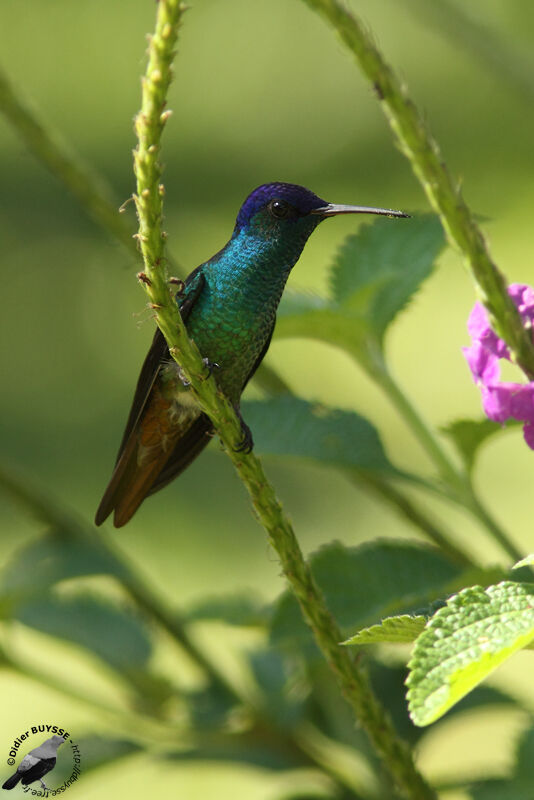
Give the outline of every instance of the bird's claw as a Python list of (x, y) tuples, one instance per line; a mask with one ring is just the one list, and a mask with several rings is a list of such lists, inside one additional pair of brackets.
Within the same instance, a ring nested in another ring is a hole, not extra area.
[(251, 430), (244, 420), (238, 407), (235, 410), (241, 425), (241, 430), (243, 437), (234, 449), (237, 452), (249, 453), (252, 451), (254, 442)]
[[(207, 369), (207, 374), (201, 380), (207, 380), (212, 374), (214, 369), (220, 369), (220, 365), (218, 363), (210, 361), (208, 358), (203, 358), (202, 361), (204, 365)], [(184, 388), (189, 388), (191, 382), (186, 379), (181, 368), (178, 368), (178, 375), (182, 384)]]
[(215, 369), (220, 369), (220, 365), (218, 363), (210, 361), (208, 358), (203, 358), (202, 360), (207, 369), (207, 374), (204, 378), (205, 381), (210, 377)]
[(187, 380), (184, 375), (182, 370), (179, 366), (178, 369), (178, 376), (184, 388), (189, 388), (191, 382)]
[(40, 783), (43, 789), (45, 789), (47, 791), (51, 791), (44, 782), (44, 781), (40, 779)]

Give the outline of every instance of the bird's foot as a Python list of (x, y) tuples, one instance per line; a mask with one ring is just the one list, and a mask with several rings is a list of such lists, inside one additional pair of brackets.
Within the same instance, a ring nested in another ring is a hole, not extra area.
[(203, 358), (202, 360), (207, 369), (207, 374), (204, 378), (206, 381), (213, 373), (214, 369), (219, 369), (221, 368), (219, 364), (211, 361), (207, 358)]
[(184, 388), (189, 388), (190, 384), (190, 381), (188, 381), (182, 371), (181, 367), (178, 367), (178, 376)]
[[(204, 365), (207, 369), (207, 374), (203, 378), (203, 380), (207, 380), (213, 373), (214, 369), (220, 369), (220, 365), (216, 362), (212, 362), (207, 358), (203, 358), (202, 361)], [(184, 388), (188, 388), (192, 384), (186, 378), (181, 369), (182, 368), (178, 368), (178, 375), (182, 384)]]
[(254, 442), (251, 430), (244, 420), (239, 408), (235, 406), (235, 411), (239, 419), (241, 426), (241, 430), (243, 437), (239, 444), (235, 447), (235, 451), (238, 452), (250, 453), (252, 450)]
[(49, 787), (46, 785), (42, 779), (40, 779), (40, 783), (43, 789), (45, 789), (47, 791), (51, 791)]
[(175, 293), (175, 297), (177, 301), (183, 299), (185, 292), (185, 282), (178, 278), (173, 276), (168, 279), (169, 284), (173, 285), (177, 287), (177, 289)]

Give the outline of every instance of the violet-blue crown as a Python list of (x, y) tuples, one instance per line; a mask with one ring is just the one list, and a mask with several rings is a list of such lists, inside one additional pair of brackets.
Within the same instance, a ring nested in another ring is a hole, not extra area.
[(312, 209), (328, 205), (325, 201), (303, 186), (287, 183), (275, 182), (261, 185), (252, 191), (242, 205), (237, 217), (235, 230), (238, 231), (247, 226), (251, 220), (271, 199), (283, 199), (299, 211), (302, 216), (309, 214)]

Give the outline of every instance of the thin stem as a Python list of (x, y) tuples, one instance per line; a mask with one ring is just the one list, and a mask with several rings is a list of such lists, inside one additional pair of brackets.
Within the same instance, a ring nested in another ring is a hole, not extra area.
[(385, 392), (434, 462), (451, 491), (447, 493), (450, 499), (469, 510), (487, 530), (490, 535), (514, 561), (519, 560), (522, 556), (508, 535), (498, 524), (476, 495), (469, 477), (464, 470), (459, 470), (448, 457), (435, 435), (393, 377), (382, 360), (377, 363), (376, 358), (373, 364), (372, 375)]
[(73, 514), (64, 510), (51, 500), (43, 497), (25, 482), (18, 480), (0, 466), (0, 485), (18, 502), (35, 517), (62, 535), (68, 534), (69, 538), (86, 542), (103, 553), (107, 562), (114, 566), (114, 573), (121, 584), (135, 602), (159, 623), (193, 661), (204, 670), (214, 685), (227, 691), (238, 702), (242, 702), (234, 688), (216, 666), (207, 659), (190, 637), (185, 623), (177, 612), (168, 610), (164, 603), (144, 582), (128, 562), (124, 554), (120, 553), (111, 540), (103, 535), (98, 529), (89, 528)]
[(136, 120), (138, 144), (134, 157), (137, 186), (136, 203), (139, 220), (139, 240), (145, 268), (142, 284), (151, 301), (157, 323), (166, 339), (172, 356), (180, 366), (202, 411), (210, 417), (239, 475), (249, 492), (254, 509), (280, 559), (285, 574), (321, 649), (337, 679), (342, 691), (395, 781), (408, 798), (424, 800), (435, 798), (435, 794), (416, 769), (410, 748), (398, 738), (389, 717), (373, 693), (366, 672), (355, 664), (347, 650), (339, 646), (341, 632), (325, 605), (324, 599), (302, 554), (292, 527), (263, 471), (260, 461), (252, 454), (237, 451), (242, 434), (240, 421), (228, 400), (218, 391), (213, 376), (208, 376), (197, 348), (189, 339), (178, 308), (170, 290), (165, 270), (164, 237), (161, 226), (163, 189), (160, 184), (161, 167), (158, 161), (162, 129), (168, 117), (165, 111), (166, 91), (171, 79), (170, 64), (183, 9), (177, 0), (159, 0), (156, 29), (150, 44), (148, 68), (143, 83), (142, 108)]
[(370, 370), (372, 376), (384, 391), (401, 416), (412, 431), (435, 465), (442, 477), (453, 490), (461, 495), (466, 491), (465, 479), (456, 466), (449, 458), (431, 428), (393, 377), (381, 356), (379, 360), (375, 359)]
[[(478, 566), (475, 560), (458, 545), (454, 543), (452, 537), (436, 524), (431, 518), (428, 513), (424, 511), (401, 490), (394, 486), (392, 482), (379, 475), (368, 472), (347, 469), (343, 471), (350, 481), (358, 485), (364, 485), (370, 488), (380, 497), (398, 511), (428, 539), (439, 547), (455, 561), (464, 566), (474, 567)], [(260, 387), (267, 395), (293, 394), (291, 387), (274, 372), (274, 380), (268, 367), (257, 382)], [(433, 435), (432, 431), (419, 416), (406, 399), (409, 408), (413, 410), (414, 419), (419, 421), (423, 430), (429, 434), (430, 439), (439, 451), (440, 443)], [(369, 371), (374, 379), (377, 373), (369, 367), (370, 358), (363, 367)], [(380, 358), (379, 363), (385, 368), (384, 360)]]
[[(219, 669), (215, 662), (211, 662), (189, 636), (186, 623), (174, 609), (170, 610), (165, 603), (142, 579), (127, 559), (101, 531), (88, 526), (69, 511), (62, 510), (55, 502), (43, 497), (25, 481), (19, 480), (0, 467), (0, 484), (23, 509), (37, 519), (62, 535), (81, 540), (100, 550), (111, 565), (116, 564), (115, 576), (134, 602), (159, 624), (193, 661), (199, 667), (204, 670), (211, 683), (226, 692), (238, 705), (242, 705), (252, 720), (251, 737), (259, 735), (276, 751), (282, 749), (299, 754), (304, 764), (314, 763), (326, 772), (350, 793), (354, 790), (354, 780), (348, 780), (343, 770), (325, 764), (323, 759), (315, 758), (303, 744), (299, 728), (292, 732), (280, 730), (266, 714), (263, 706), (242, 695), (237, 687), (233, 685)], [(0, 668), (2, 663), (20, 671), (27, 676), (76, 699), (80, 699), (97, 708), (102, 707), (102, 701), (95, 697), (84, 694), (81, 698), (76, 691), (42, 673), (37, 673), (13, 658), (9, 660), (0, 649)], [(115, 714), (115, 709), (109, 708), (110, 713)], [(117, 714), (127, 713), (119, 710)], [(131, 727), (131, 721), (126, 727)]]
[(475, 19), (474, 15), (467, 13), (462, 5), (448, 0), (440, 0), (430, 3), (426, 0), (409, 0), (408, 7), (412, 6), (422, 19), (430, 23), (438, 34), (452, 40), (454, 48), (463, 47), (469, 57), (478, 59), (485, 72), (490, 69), (498, 80), (506, 80), (509, 86), (517, 92), (521, 99), (530, 103), (534, 100), (534, 63), (531, 57), (519, 47), (517, 41), (512, 45), (499, 33), (481, 18)]
[(451, 536), (440, 528), (432, 519), (430, 515), (415, 504), (404, 492), (392, 485), (392, 482), (377, 474), (365, 473), (361, 472), (354, 475), (353, 480), (356, 485), (362, 485), (371, 489), (386, 502), (393, 506), (403, 517), (420, 530), (423, 535), (437, 546), (454, 561), (463, 567), (478, 567), (477, 562), (462, 548), (453, 541)]
[(181, 647), (193, 661), (198, 666), (205, 672), (214, 686), (225, 691), (229, 696), (239, 703), (243, 702), (243, 698), (238, 694), (236, 689), (226, 677), (207, 657), (194, 642), (189, 635), (186, 625), (175, 610), (171, 612), (145, 583), (130, 570), (121, 582), (137, 605), (148, 613)]
[(144, 742), (151, 741), (155, 738), (167, 743), (187, 734), (187, 731), (179, 731), (176, 727), (165, 722), (139, 713), (126, 710), (110, 705), (108, 701), (100, 698), (85, 689), (81, 691), (76, 687), (71, 685), (62, 678), (57, 679), (41, 670), (36, 669), (10, 653), (9, 655), (2, 649), (0, 653), (0, 668), (8, 669), (28, 679), (39, 683), (57, 692), (70, 699), (88, 706), (119, 724), (123, 731), (129, 735), (132, 739)]
[(133, 231), (118, 211), (118, 203), (113, 198), (111, 189), (103, 179), (85, 165), (80, 158), (72, 152), (58, 134), (47, 128), (44, 122), (38, 119), (36, 115), (20, 97), (20, 92), (11, 85), (6, 75), (0, 71), (0, 110), (15, 129), (18, 135), (28, 148), (72, 193), (98, 224), (114, 235), (129, 252), (137, 257), (136, 245), (132, 237)]
[(534, 346), (531, 334), (524, 328), (517, 309), (507, 292), (505, 279), (491, 258), (483, 235), (462, 196), (459, 186), (448, 173), (438, 145), (427, 129), (426, 124), (401, 82), (383, 58), (371, 36), (359, 19), (338, 0), (303, 0), (309, 7), (321, 14), (332, 26), (353, 55), (361, 69), (372, 84), (385, 115), (402, 151), (408, 159), (432, 206), (439, 215), (450, 243), (459, 249), (474, 280), (477, 291), (490, 316), (492, 326), (509, 347), (516, 361), (530, 379), (534, 378)]
[(470, 484), (470, 491), (469, 506), (472, 512), (481, 522), (487, 529), (495, 541), (499, 543), (504, 551), (511, 557), (513, 562), (517, 562), (524, 557), (524, 552), (518, 549), (510, 539), (506, 533), (483, 505)]

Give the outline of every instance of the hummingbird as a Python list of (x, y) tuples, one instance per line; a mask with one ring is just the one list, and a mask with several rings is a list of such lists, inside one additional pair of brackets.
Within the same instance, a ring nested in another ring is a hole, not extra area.
[[(277, 309), (288, 277), (312, 232), (324, 219), (341, 214), (372, 214), (393, 217), (408, 217), (403, 212), (389, 209), (328, 203), (304, 187), (290, 183), (276, 182), (261, 185), (252, 191), (240, 208), (231, 238), (221, 250), (190, 273), (176, 299), (189, 335), (195, 342), (209, 371), (213, 372), (217, 384), (234, 406), (241, 422), (243, 437), (237, 449), (251, 451), (253, 443), (252, 434), (238, 410), (241, 394), (267, 352), (274, 330)], [(149, 351), (143, 363), (113, 472), (96, 514), (95, 521), (98, 526), (112, 513), (115, 527), (120, 527), (128, 522), (146, 497), (160, 490), (187, 468), (209, 442), (215, 432), (210, 419), (200, 410), (169, 351), (163, 334), (157, 329)]]

